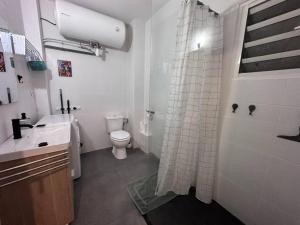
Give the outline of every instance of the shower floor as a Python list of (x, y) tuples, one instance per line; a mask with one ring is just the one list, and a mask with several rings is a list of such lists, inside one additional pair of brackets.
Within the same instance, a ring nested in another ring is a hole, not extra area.
[(179, 196), (167, 203), (168, 204), (163, 205), (156, 209), (146, 214), (145, 219), (148, 225), (244, 225), (244, 224), (218, 204), (219, 203), (214, 202), (208, 205), (202, 203), (194, 197), (190, 196)]

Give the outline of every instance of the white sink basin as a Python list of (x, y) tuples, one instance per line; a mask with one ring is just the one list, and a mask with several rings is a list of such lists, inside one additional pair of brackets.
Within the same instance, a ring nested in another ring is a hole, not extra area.
[(22, 137), (19, 141), (15, 141), (17, 142), (15, 148), (16, 151), (20, 151), (28, 149), (38, 148), (42, 148), (44, 147), (39, 147), (39, 144), (43, 142), (47, 142), (48, 144), (47, 146), (57, 145), (63, 143), (68, 142), (70, 138), (70, 125), (68, 124), (61, 124), (57, 125), (47, 125), (44, 127), (35, 127), (31, 129), (27, 129), (22, 131)]
[[(70, 131), (71, 127), (70, 123), (66, 122), (67, 123), (48, 124), (44, 127), (35, 127), (31, 129), (25, 129), (21, 131), (22, 135), (22, 138), (16, 140), (12, 137), (5, 142), (0, 146), (0, 162), (19, 158), (33, 156), (33, 155), (42, 154), (56, 150), (63, 150), (62, 148), (66, 149), (70, 143)], [(39, 144), (43, 142), (47, 142), (47, 146), (39, 147)]]

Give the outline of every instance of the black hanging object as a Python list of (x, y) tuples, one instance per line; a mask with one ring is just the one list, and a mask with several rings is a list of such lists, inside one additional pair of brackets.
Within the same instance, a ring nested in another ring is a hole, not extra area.
[(67, 111), (69, 115), (71, 110), (70, 105), (70, 100), (67, 100)]
[(15, 140), (16, 139), (20, 139), (22, 137), (21, 133), (20, 124), (20, 119), (12, 119), (13, 135)]
[(59, 89), (60, 95), (61, 111), (63, 115), (64, 114), (64, 110), (63, 99), (62, 89)]
[(15, 68), (14, 58), (12, 57), (10, 57), (10, 61), (12, 69), (13, 68)]
[(7, 91), (8, 103), (12, 103), (12, 100), (11, 91), (9, 87), (7, 87)]
[(235, 113), (238, 107), (238, 104), (234, 103), (232, 106), (232, 110), (233, 108), (232, 112)]
[(23, 80), (23, 76), (19, 75), (17, 75), (18, 83), (23, 83), (22, 78)]
[(292, 141), (299, 142), (300, 142), (300, 126), (299, 128), (299, 134), (296, 136), (290, 136), (282, 135), (276, 136), (279, 138), (280, 138)]
[(252, 115), (255, 110), (256, 110), (256, 106), (254, 105), (250, 105), (249, 108), (249, 115), (253, 116)]

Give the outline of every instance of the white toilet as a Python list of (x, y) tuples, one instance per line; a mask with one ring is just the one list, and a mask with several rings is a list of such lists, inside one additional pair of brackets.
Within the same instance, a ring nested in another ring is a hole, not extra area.
[(115, 115), (111, 116), (107, 116), (106, 119), (107, 130), (110, 135), (110, 138), (113, 145), (113, 149), (112, 152), (114, 156), (118, 159), (124, 159), (127, 157), (126, 148), (128, 145), (130, 141), (130, 133), (124, 130), (123, 129), (123, 125), (124, 117), (122, 116)]

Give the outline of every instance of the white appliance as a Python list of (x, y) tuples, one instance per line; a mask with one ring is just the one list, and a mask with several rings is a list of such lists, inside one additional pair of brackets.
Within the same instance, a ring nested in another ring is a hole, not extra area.
[(50, 126), (62, 123), (69, 123), (71, 126), (71, 138), (70, 136), (71, 142), (70, 150), (71, 168), (71, 174), (74, 180), (81, 176), (81, 164), (80, 157), (81, 151), (80, 140), (80, 136), (78, 120), (71, 114), (59, 114), (57, 115), (49, 115), (45, 116), (40, 120), (39, 120), (37, 124), (46, 124), (46, 126)]
[(80, 177), (81, 175), (81, 163), (80, 158), (81, 150), (80, 135), (78, 121), (79, 120), (75, 119), (71, 122), (71, 142), (72, 160), (72, 169), (71, 171), (73, 179), (76, 179)]
[(56, 15), (57, 23), (60, 34), (66, 38), (79, 40), (89, 42), (97, 42), (107, 47), (122, 48), (124, 44), (126, 37), (126, 30), (125, 23), (121, 21), (94, 11), (63, 0), (56, 0)]
[(122, 116), (117, 115), (113, 115), (111, 116), (107, 116), (106, 119), (107, 130), (110, 135), (110, 139), (113, 145), (113, 149), (112, 152), (116, 159), (124, 159), (127, 157), (126, 148), (128, 145), (130, 141), (130, 133), (124, 130), (123, 129), (124, 117)]

